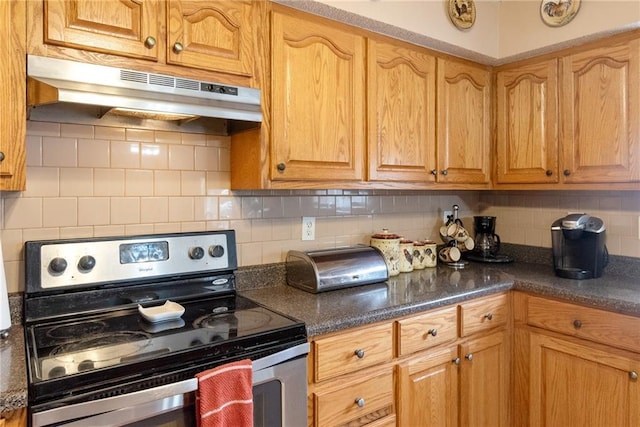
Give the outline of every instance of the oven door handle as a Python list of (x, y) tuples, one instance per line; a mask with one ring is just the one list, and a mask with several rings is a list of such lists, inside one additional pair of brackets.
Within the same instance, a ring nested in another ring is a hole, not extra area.
[(172, 411), (187, 407), (193, 404), (195, 399), (193, 393), (186, 393), (156, 400), (143, 404), (135, 406), (130, 406), (113, 411), (92, 416), (69, 423), (63, 424), (64, 427), (84, 427), (88, 426), (97, 427), (107, 427), (129, 425), (141, 421)]
[[(196, 378), (192, 378), (187, 380), (126, 394), (93, 401), (84, 402), (72, 405), (34, 413), (32, 417), (33, 424), (36, 426), (44, 426), (72, 419), (90, 417), (100, 413), (108, 418), (118, 410), (125, 408), (131, 408), (136, 406), (155, 403), (164, 399), (181, 398), (185, 394), (196, 391), (198, 387), (198, 382)], [(81, 422), (86, 424), (86, 419)]]

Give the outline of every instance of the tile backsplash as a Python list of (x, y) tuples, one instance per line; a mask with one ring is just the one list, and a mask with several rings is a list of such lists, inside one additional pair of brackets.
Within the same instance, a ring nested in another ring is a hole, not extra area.
[[(1, 197), (2, 243), (9, 293), (24, 290), (22, 243), (29, 240), (195, 231), (232, 228), (236, 230), (240, 266), (282, 262), (288, 249), (311, 249), (366, 243), (370, 235), (385, 228), (412, 239), (427, 238), (437, 240), (443, 210), (450, 210), (453, 204), (460, 205), (460, 215), (468, 228), (472, 229), (472, 215), (497, 215), (497, 232), (504, 242), (550, 247), (550, 223), (569, 212), (581, 211), (604, 218), (610, 254), (640, 257), (639, 221), (640, 211), (640, 192), (599, 192), (405, 191), (314, 190), (237, 192), (229, 190), (229, 137), (131, 128), (29, 121), (27, 128), (27, 190), (23, 192), (4, 192)], [(301, 241), (301, 216), (316, 216), (316, 241)]]

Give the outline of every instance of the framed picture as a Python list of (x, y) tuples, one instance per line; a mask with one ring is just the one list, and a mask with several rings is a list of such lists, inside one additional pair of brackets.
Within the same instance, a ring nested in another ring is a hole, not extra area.
[(557, 27), (565, 25), (571, 21), (579, 11), (581, 0), (542, 0), (540, 9), (541, 17), (544, 23), (552, 27)]
[(474, 0), (449, 0), (448, 12), (451, 22), (458, 28), (464, 30), (473, 26), (476, 16), (476, 8)]

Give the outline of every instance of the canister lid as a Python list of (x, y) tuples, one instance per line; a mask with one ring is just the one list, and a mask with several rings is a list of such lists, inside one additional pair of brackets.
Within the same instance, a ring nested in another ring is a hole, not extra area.
[(400, 236), (396, 234), (392, 233), (390, 233), (388, 229), (384, 228), (383, 227), (382, 233), (380, 233), (372, 235), (372, 238), (377, 239), (400, 239)]

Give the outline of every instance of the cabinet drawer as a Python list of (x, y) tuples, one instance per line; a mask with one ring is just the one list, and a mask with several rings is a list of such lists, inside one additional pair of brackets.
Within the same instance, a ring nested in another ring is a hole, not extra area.
[(399, 356), (406, 355), (421, 350), (436, 346), (446, 342), (455, 340), (457, 336), (457, 307), (453, 306), (397, 321), (398, 350)]
[(640, 351), (640, 318), (572, 304), (549, 300), (536, 297), (527, 297), (527, 324), (572, 336), (609, 345), (615, 347), (636, 351)]
[(471, 301), (460, 304), (460, 336), (465, 337), (481, 331), (490, 329), (498, 326), (502, 326), (506, 324), (508, 319), (508, 297), (506, 293), (498, 295)]
[(384, 362), (392, 360), (392, 323), (385, 323), (329, 337), (314, 340), (314, 372), (316, 381), (320, 381), (343, 374), (352, 372)]
[(360, 381), (341, 384), (343, 388), (328, 390), (319, 390), (314, 393), (317, 426), (332, 426), (341, 425), (365, 416), (370, 419), (372, 414), (383, 416), (386, 408), (387, 416), (391, 414), (393, 405), (393, 376), (392, 367)]

